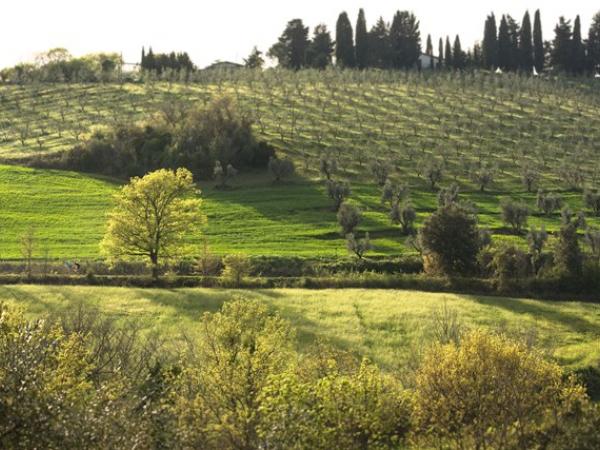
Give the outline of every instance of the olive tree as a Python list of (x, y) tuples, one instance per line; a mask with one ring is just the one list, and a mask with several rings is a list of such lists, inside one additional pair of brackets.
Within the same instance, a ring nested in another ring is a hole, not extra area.
[(520, 234), (524, 226), (526, 226), (529, 213), (529, 208), (525, 204), (512, 201), (511, 199), (506, 198), (501, 201), (502, 218), (505, 224), (510, 225), (515, 233)]
[(376, 182), (380, 186), (384, 186), (389, 175), (390, 170), (389, 166), (386, 162), (379, 160), (375, 160), (370, 166), (371, 172)]
[(276, 182), (280, 182), (283, 178), (287, 178), (293, 175), (295, 171), (295, 167), (293, 161), (288, 158), (280, 159), (271, 157), (269, 161), (268, 166), (269, 171), (273, 176)]
[(414, 233), (414, 223), (417, 217), (416, 211), (413, 205), (409, 202), (399, 203), (401, 202), (396, 202), (392, 207), (390, 214), (390, 218), (393, 224), (397, 225), (401, 225), (403, 234), (409, 235)]
[(164, 258), (172, 258), (185, 254), (187, 249), (185, 237), (198, 232), (205, 219), (200, 210), (201, 201), (196, 195), (200, 192), (196, 189), (191, 172), (186, 169), (180, 168), (175, 171), (163, 169), (150, 173), (141, 178), (135, 177), (115, 195), (115, 207), (109, 214), (106, 232), (101, 245), (102, 252), (112, 260), (125, 259), (134, 259), (149, 260), (152, 270), (152, 276), (156, 279), (159, 274), (159, 262)]
[(539, 188), (536, 199), (536, 205), (539, 211), (548, 216), (552, 215), (556, 211), (562, 208), (563, 204), (563, 201), (560, 195), (553, 193), (549, 193)]
[(401, 202), (407, 198), (409, 193), (409, 187), (405, 184), (399, 185), (387, 179), (384, 184), (382, 189), (381, 202), (383, 204), (389, 203), (391, 208), (396, 203)]
[(341, 204), (337, 214), (338, 222), (341, 228), (342, 237), (354, 232), (355, 228), (359, 225), (362, 219), (362, 214), (359, 208), (352, 204), (345, 202)]
[(548, 239), (548, 234), (546, 230), (544, 224), (539, 230), (533, 225), (527, 235), (527, 238), (529, 249), (531, 256), (532, 266), (536, 276), (540, 269), (540, 264), (542, 260), (542, 256), (544, 247)]
[(334, 210), (338, 211), (341, 205), (345, 199), (349, 196), (351, 192), (349, 184), (346, 182), (337, 181), (329, 180), (327, 183), (327, 191), (329, 198), (333, 200), (334, 204)]
[(217, 187), (223, 189), (228, 187), (228, 182), (233, 179), (237, 175), (238, 171), (230, 164), (224, 169), (221, 164), (220, 161), (216, 161), (213, 173), (214, 178), (218, 181)]
[(590, 208), (596, 216), (600, 216), (600, 194), (597, 190), (585, 189), (583, 199), (586, 207)]
[(358, 258), (362, 260), (366, 252), (370, 251), (372, 248), (370, 241), (370, 237), (368, 231), (363, 239), (358, 239), (356, 238), (355, 234), (351, 233), (346, 236), (347, 242), (347, 247), (348, 251), (355, 254)]

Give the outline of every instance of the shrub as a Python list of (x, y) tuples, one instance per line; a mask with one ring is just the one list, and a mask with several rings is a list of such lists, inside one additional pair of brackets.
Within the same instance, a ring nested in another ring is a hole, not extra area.
[(434, 263), (428, 266), (431, 272), (441, 271), (446, 274), (472, 274), (476, 269), (476, 262), (479, 249), (479, 235), (476, 223), (476, 218), (462, 207), (456, 204), (452, 204), (439, 209), (427, 219), (421, 231), (421, 239), (425, 258)]
[(346, 198), (350, 195), (351, 191), (349, 184), (346, 182), (342, 182), (338, 181), (328, 180), (327, 183), (327, 191), (329, 198), (333, 200), (334, 205), (333, 209), (337, 212), (342, 204)]
[(558, 234), (558, 241), (555, 247), (554, 253), (556, 266), (559, 272), (572, 276), (577, 276), (581, 275), (583, 267), (583, 260), (581, 251), (579, 244), (577, 231), (580, 224), (580, 220), (565, 219), (566, 223), (563, 224)]
[(539, 211), (548, 216), (552, 215), (556, 211), (561, 209), (563, 205), (563, 201), (561, 197), (557, 194), (551, 193), (547, 193), (540, 189), (537, 194), (536, 205)]
[(527, 239), (529, 247), (529, 250), (532, 256), (532, 263), (533, 269), (536, 275), (537, 275), (541, 268), (542, 256), (544, 247), (548, 239), (548, 233), (547, 233), (544, 225), (542, 225), (541, 229), (537, 230), (533, 225), (527, 235)]
[(337, 214), (338, 225), (339, 224), (341, 228), (342, 237), (349, 234), (354, 232), (355, 228), (359, 225), (362, 219), (362, 214), (359, 208), (349, 203), (345, 202), (341, 204)]
[(595, 216), (600, 216), (600, 194), (597, 190), (593, 190), (585, 189), (583, 198), (585, 206), (592, 210)]
[(285, 178), (289, 178), (293, 175), (295, 171), (295, 167), (293, 162), (290, 158), (279, 159), (271, 157), (268, 164), (268, 168), (275, 180), (275, 182), (278, 182)]
[(528, 255), (514, 246), (508, 246), (498, 250), (495, 254), (491, 262), (494, 275), (498, 281), (500, 290), (507, 290), (510, 286), (510, 281), (525, 278), (529, 275), (530, 268)]
[(527, 221), (529, 214), (529, 208), (523, 203), (517, 203), (507, 198), (506, 198), (501, 201), (502, 218), (505, 224), (510, 225), (512, 228), (514, 233), (519, 234), (521, 233), (523, 228), (527, 225)]
[(372, 249), (372, 248), (368, 231), (363, 239), (356, 239), (355, 234), (351, 233), (346, 236), (347, 244), (347, 248), (349, 252), (354, 253), (361, 261), (365, 254)]
[(397, 225), (401, 225), (403, 234), (407, 235), (414, 234), (414, 223), (417, 217), (416, 211), (412, 204), (408, 202), (401, 204), (396, 202), (391, 209), (390, 216), (392, 223)]
[[(413, 420), (415, 425), (414, 431), (417, 444), (439, 448), (543, 448), (576, 433), (577, 424), (593, 418), (591, 406), (583, 387), (575, 383), (573, 378), (565, 379), (561, 370), (556, 364), (545, 360), (539, 353), (529, 350), (525, 345), (513, 342), (504, 337), (486, 334), (480, 331), (473, 331), (463, 336), (460, 344), (436, 345), (427, 353), (416, 377)], [(561, 448), (560, 444), (553, 448)]]
[(236, 286), (239, 286), (245, 277), (249, 274), (251, 266), (250, 261), (245, 255), (239, 254), (232, 254), (224, 257), (222, 261), (223, 261), (224, 268), (221, 277), (227, 280), (232, 280)]

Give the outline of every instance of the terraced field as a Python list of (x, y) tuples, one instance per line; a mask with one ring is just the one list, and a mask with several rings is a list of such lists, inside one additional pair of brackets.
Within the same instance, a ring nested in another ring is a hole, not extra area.
[[(535, 212), (535, 194), (526, 192), (520, 178), (525, 167), (540, 174), (538, 187), (559, 192), (572, 209), (583, 208), (580, 189), (600, 182), (600, 118), (598, 111), (600, 99), (594, 80), (577, 82), (479, 74), (472, 75), (365, 72), (241, 72), (237, 74), (200, 75), (194, 83), (155, 82), (119, 84), (0, 86), (0, 158), (13, 164), (40, 154), (62, 152), (84, 139), (95, 129), (119, 122), (142, 120), (152, 114), (161, 114), (168, 120), (175, 120), (173, 104), (203, 104), (218, 95), (231, 95), (255, 124), (256, 133), (296, 161), (298, 176), (285, 184), (273, 185), (266, 173), (241, 174), (232, 191), (214, 191), (212, 182), (201, 182), (209, 222), (205, 233), (212, 249), (220, 254), (236, 251), (252, 254), (344, 255), (346, 251), (318, 173), (320, 156), (326, 155), (338, 161), (337, 178), (350, 180), (353, 192), (351, 199), (362, 207), (366, 217), (359, 230), (370, 232), (377, 254), (410, 253), (398, 229), (390, 224), (386, 208), (379, 202), (380, 192), (368, 167), (374, 159), (387, 160), (393, 167), (391, 179), (409, 183), (420, 223), (436, 207), (436, 196), (424, 174), (424, 168), (433, 162), (442, 168), (442, 186), (457, 182), (464, 198), (477, 204), (481, 226), (492, 230), (497, 240), (514, 240), (524, 244), (524, 238), (511, 235), (500, 219), (500, 198), (507, 197), (524, 200)], [(29, 226), (34, 226), (42, 247), (47, 248), (51, 257), (96, 257), (111, 194), (121, 181), (53, 171), (29, 170), (5, 166), (0, 168), (0, 190), (3, 206), (0, 216), (0, 257), (20, 257), (19, 238)], [(529, 223), (556, 230), (560, 221), (557, 213), (549, 217), (534, 214)], [(482, 193), (473, 176), (484, 167), (493, 174), (493, 183)]]

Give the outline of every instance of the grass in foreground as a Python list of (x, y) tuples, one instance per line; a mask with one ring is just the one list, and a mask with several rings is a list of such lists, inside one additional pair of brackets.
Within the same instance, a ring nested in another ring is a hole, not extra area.
[(352, 290), (331, 290), (317, 291), (293, 289), (252, 291), (212, 289), (151, 290), (119, 288), (27, 286), (0, 287), (0, 301), (23, 308), (29, 318), (60, 311), (70, 311), (82, 304), (98, 308), (102, 312), (118, 319), (136, 320), (147, 331), (153, 330), (176, 339), (183, 332), (192, 333), (202, 312), (218, 310), (224, 301), (237, 297), (259, 299), (288, 319), (297, 330), (300, 349), (320, 338), (370, 359), (387, 369), (399, 368), (411, 363), (433, 337), (435, 322), (433, 316), (445, 307), (456, 312), (463, 326), (503, 331), (519, 336), (549, 351), (561, 365), (571, 369), (597, 364), (600, 360), (600, 304), (573, 302), (549, 302), (533, 300), (423, 293), (410, 291)]

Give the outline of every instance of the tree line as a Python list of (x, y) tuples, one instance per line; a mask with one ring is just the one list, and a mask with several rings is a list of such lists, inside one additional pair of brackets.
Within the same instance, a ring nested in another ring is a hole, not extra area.
[(189, 56), (187, 52), (154, 53), (151, 46), (146, 54), (145, 47), (144, 46), (142, 49), (140, 65), (142, 70), (153, 71), (161, 75), (164, 71), (171, 70), (177, 72), (183, 71), (190, 72), (195, 71), (196, 67)]
[[(520, 23), (508, 14), (502, 15), (499, 24), (494, 13), (486, 17), (483, 40), (474, 44), (472, 48), (464, 51), (460, 36), (440, 38), (436, 56), (431, 34), (427, 36), (425, 52), (422, 48), (420, 23), (414, 14), (408, 11), (396, 11), (391, 24), (381, 16), (369, 31), (364, 10), (360, 9), (354, 30), (347, 13), (343, 12), (338, 16), (335, 32), (335, 40), (325, 24), (318, 24), (310, 37), (310, 28), (304, 25), (302, 19), (294, 19), (289, 22), (278, 40), (266, 54), (277, 61), (280, 67), (296, 70), (307, 68), (323, 69), (334, 64), (339, 68), (356, 69), (378, 68), (383, 69), (404, 69), (421, 68), (421, 54), (429, 55), (427, 68), (436, 69), (445, 68), (461, 70), (468, 68), (500, 69), (506, 71), (520, 71), (530, 73), (535, 69), (539, 73), (547, 69), (578, 75), (600, 69), (600, 12), (594, 16), (587, 40), (583, 39), (580, 15), (572, 22), (561, 16), (554, 30), (553, 41), (544, 41), (540, 9), (535, 12), (533, 24), (528, 10)], [(246, 61), (249, 67), (261, 66), (263, 61), (255, 48), (252, 54)]]

